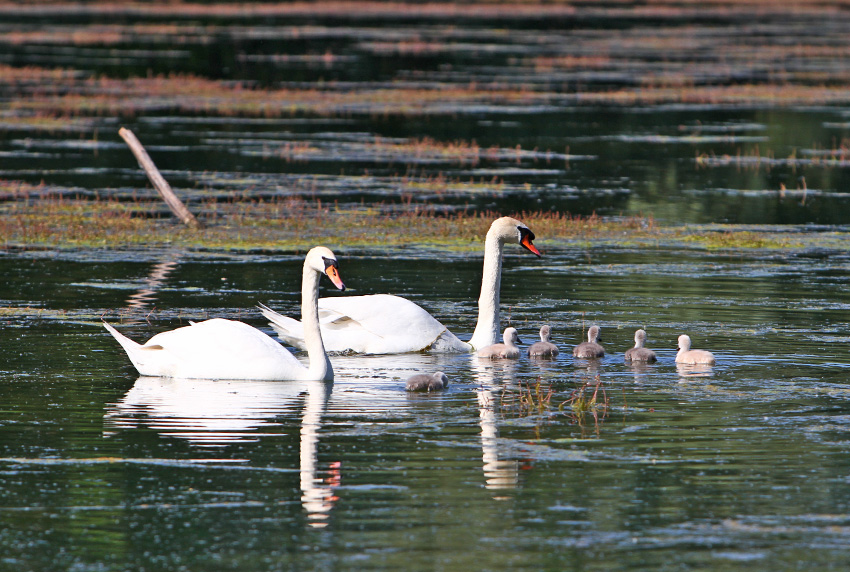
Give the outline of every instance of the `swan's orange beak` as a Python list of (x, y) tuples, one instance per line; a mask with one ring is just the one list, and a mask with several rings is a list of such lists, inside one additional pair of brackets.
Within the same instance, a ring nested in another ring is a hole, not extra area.
[(335, 263), (327, 266), (325, 272), (328, 277), (337, 288), (341, 291), (345, 291), (345, 286), (343, 282), (339, 273), (339, 270)]
[(520, 230), (521, 239), (520, 241), (520, 245), (534, 254), (538, 257), (542, 256), (538, 249), (535, 246), (532, 241), (534, 240), (535, 236), (533, 232), (526, 228), (521, 227)]

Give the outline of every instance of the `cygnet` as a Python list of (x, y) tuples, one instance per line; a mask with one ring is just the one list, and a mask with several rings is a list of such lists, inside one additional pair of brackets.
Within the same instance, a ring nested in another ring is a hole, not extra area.
[(573, 350), (573, 356), (581, 358), (599, 358), (604, 357), (605, 353), (604, 348), (598, 342), (600, 338), (600, 328), (595, 325), (589, 328), (588, 333), (588, 341), (578, 344)]
[(626, 351), (625, 356), (625, 361), (642, 362), (652, 363), (657, 361), (657, 357), (654, 351), (644, 347), (647, 335), (644, 329), (638, 329), (635, 333), (635, 346)]
[(520, 356), (520, 350), (517, 344), (521, 342), (518, 337), (517, 329), (510, 327), (504, 331), (503, 337), (504, 343), (499, 343), (484, 347), (477, 352), (477, 357), (497, 359), (518, 359)]

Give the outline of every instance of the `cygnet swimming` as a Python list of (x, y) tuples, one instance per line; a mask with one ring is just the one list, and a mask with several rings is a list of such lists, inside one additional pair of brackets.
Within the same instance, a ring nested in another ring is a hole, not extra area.
[(518, 333), (515, 328), (509, 327), (504, 332), (503, 339), (505, 343), (499, 343), (484, 347), (476, 353), (478, 357), (497, 359), (518, 359), (520, 356), (520, 350), (517, 344), (521, 342), (518, 337)]
[(432, 374), (415, 374), (406, 380), (406, 391), (431, 392), (440, 391), (446, 388), (448, 384), (448, 379), (445, 373), (438, 371)]
[(595, 325), (589, 328), (588, 333), (588, 341), (578, 344), (573, 350), (573, 356), (581, 358), (599, 358), (604, 357), (605, 353), (604, 348), (598, 342), (600, 338), (600, 328)]
[(551, 342), (551, 329), (549, 325), (543, 325), (540, 330), (540, 335), (541, 341), (536, 342), (529, 347), (527, 352), (529, 357), (554, 357), (559, 354), (559, 350), (557, 346)]
[(680, 335), (678, 339), (678, 346), (679, 350), (675, 358), (676, 363), (691, 364), (700, 364), (711, 365), (715, 364), (715, 358), (711, 352), (704, 350), (694, 349), (690, 349), (691, 345), (691, 341), (689, 335)]
[(643, 329), (638, 329), (635, 333), (635, 346), (627, 350), (624, 357), (626, 361), (644, 362), (651, 363), (656, 362), (657, 358), (655, 352), (649, 349), (644, 347), (647, 335)]

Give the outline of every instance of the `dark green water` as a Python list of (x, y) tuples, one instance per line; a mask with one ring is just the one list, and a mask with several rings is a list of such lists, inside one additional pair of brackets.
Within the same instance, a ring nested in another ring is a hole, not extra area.
[[(759, 569), (841, 569), (846, 559), (850, 526), (848, 366), (848, 261), (843, 257), (763, 257), (740, 253), (585, 251), (554, 248), (541, 261), (510, 251), (503, 280), (502, 304), (527, 344), (545, 321), (564, 352), (553, 362), (482, 363), (469, 355), (335, 356), (335, 383), (203, 382), (138, 378), (123, 352), (98, 323), (103, 314), (136, 340), (206, 315), (236, 317), (271, 332), (251, 305), (262, 300), (287, 313), (297, 312), (299, 261), (293, 257), (202, 260), (183, 257), (139, 307), (127, 310), (127, 300), (143, 287), (154, 262), (127, 262), (108, 254), (62, 257), (2, 256), (2, 305), (33, 308), (2, 318), (0, 382), (0, 478), (2, 569), (80, 570), (501, 569)], [(463, 338), (471, 334), (481, 259), (445, 259), (436, 269), (443, 280), (433, 282), (434, 262), (338, 253), (351, 293), (400, 292), (420, 302)], [(718, 364), (703, 373), (676, 369), (675, 339), (683, 331), (718, 356)], [(582, 383), (600, 381), (610, 406), (595, 417), (559, 408)], [(597, 364), (572, 359), (569, 351), (589, 323), (600, 324), (608, 355)], [(402, 389), (407, 375), (440, 369), (449, 374), (450, 387), (440, 395), (411, 396)], [(645, 327), (660, 362), (646, 367), (627, 367), (621, 358), (637, 327)], [(517, 404), (519, 388), (538, 381), (552, 390), (551, 407), (530, 412)]]

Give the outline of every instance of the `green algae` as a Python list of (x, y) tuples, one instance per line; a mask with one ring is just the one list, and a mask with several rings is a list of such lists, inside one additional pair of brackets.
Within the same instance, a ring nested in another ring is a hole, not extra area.
[(155, 201), (126, 202), (45, 197), (10, 200), (0, 206), (0, 230), (5, 248), (51, 248), (78, 249), (174, 247), (210, 251), (236, 251), (300, 252), (308, 245), (317, 243), (366, 251), (411, 248), (459, 253), (479, 251), (492, 219), (509, 213), (527, 223), (536, 233), (538, 246), (545, 252), (547, 247), (588, 249), (596, 247), (621, 248), (656, 248), (682, 246), (712, 250), (765, 250), (848, 249), (847, 233), (836, 229), (814, 230), (798, 229), (794, 232), (774, 227), (749, 226), (745, 228), (707, 226), (665, 227), (645, 218), (607, 219), (598, 216), (580, 217), (548, 212), (504, 213), (465, 213), (445, 214), (429, 210), (385, 211), (378, 207), (363, 209), (324, 208), (291, 201), (247, 201), (205, 205), (199, 214), (206, 224), (205, 229), (189, 229), (163, 213), (162, 205)]

